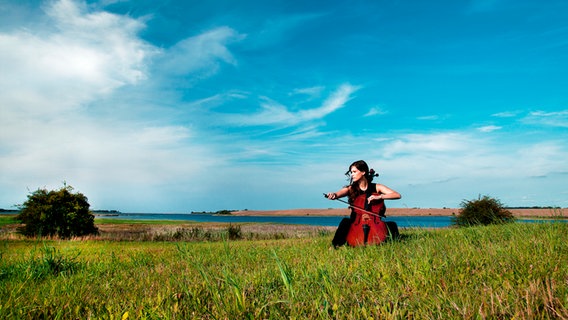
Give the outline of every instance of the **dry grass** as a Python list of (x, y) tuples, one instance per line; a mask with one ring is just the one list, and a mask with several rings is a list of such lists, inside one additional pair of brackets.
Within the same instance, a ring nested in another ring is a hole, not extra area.
[(244, 238), (298, 238), (309, 237), (326, 232), (333, 232), (336, 227), (329, 227), (302, 225), (295, 225), (273, 224), (251, 223), (234, 224), (224, 223), (181, 223), (173, 222), (173, 224), (167, 225), (138, 224), (134, 223), (130, 224), (114, 224), (108, 223), (97, 225), (101, 234), (95, 238), (108, 239), (140, 239), (157, 238), (178, 232), (181, 230), (194, 230), (198, 229), (205, 233), (217, 234), (222, 233), (232, 227), (239, 227)]
[[(218, 240), (226, 236), (231, 228), (239, 232), (239, 237), (243, 239), (274, 239), (305, 238), (334, 232), (335, 227), (314, 226), (306, 225), (269, 224), (259, 223), (241, 223), (237, 224), (208, 222), (204, 223), (188, 223), (176, 221), (159, 221), (159, 223), (148, 223), (144, 221), (133, 221), (129, 223), (113, 223), (111, 219), (103, 222), (94, 221), (99, 230), (99, 235), (86, 236), (74, 238), (73, 240), (102, 240), (125, 241), (153, 241), (157, 240), (164, 241), (189, 240)], [(11, 240), (24, 239), (25, 237), (17, 233), (18, 224), (8, 224), (0, 227), (0, 240)], [(58, 237), (51, 237), (48, 239), (55, 239)]]

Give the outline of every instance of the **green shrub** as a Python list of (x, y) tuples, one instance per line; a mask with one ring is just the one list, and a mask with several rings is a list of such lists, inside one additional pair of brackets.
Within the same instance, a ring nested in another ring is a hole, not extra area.
[(21, 210), (16, 219), (25, 225), (17, 230), (27, 236), (51, 236), (56, 235), (62, 238), (68, 238), (74, 236), (81, 236), (91, 234), (97, 234), (98, 230), (94, 224), (94, 216), (89, 210), (89, 205), (87, 197), (80, 193), (72, 193), (73, 187), (65, 185), (61, 189), (49, 191), (45, 189), (39, 189), (29, 195), (27, 201), (20, 205)]
[(504, 207), (501, 202), (497, 199), (486, 196), (480, 197), (476, 200), (464, 200), (461, 204), (461, 209), (457, 216), (454, 219), (454, 224), (460, 226), (485, 225), (506, 223), (514, 221), (513, 214)]
[(230, 240), (235, 240), (242, 239), (243, 237), (240, 225), (232, 226), (234, 225), (229, 225), (229, 226), (227, 229), (227, 230), (229, 237)]

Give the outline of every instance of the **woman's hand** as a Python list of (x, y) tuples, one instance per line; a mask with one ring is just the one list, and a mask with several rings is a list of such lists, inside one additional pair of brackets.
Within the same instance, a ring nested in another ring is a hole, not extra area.
[(347, 195), (349, 190), (348, 187), (346, 187), (336, 192), (327, 193), (326, 196), (328, 199), (333, 200), (338, 199)]
[(370, 196), (367, 199), (368, 203), (372, 202), (371, 201), (384, 199), (382, 194), (374, 194)]

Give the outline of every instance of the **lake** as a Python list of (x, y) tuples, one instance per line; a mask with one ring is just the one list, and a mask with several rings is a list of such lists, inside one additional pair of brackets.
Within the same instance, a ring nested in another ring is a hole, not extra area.
[[(154, 220), (174, 220), (198, 222), (247, 223), (245, 222), (264, 223), (291, 224), (321, 226), (337, 226), (344, 216), (244, 216), (222, 215), (198, 214), (163, 214), (141, 213), (122, 213), (115, 216), (101, 216), (101, 218), (110, 219)], [(396, 222), (399, 227), (443, 228), (452, 225), (452, 216), (387, 216), (383, 221), (391, 221)], [(529, 219), (517, 220), (523, 222), (544, 222), (551, 220)], [(564, 222), (567, 220), (555, 220)]]

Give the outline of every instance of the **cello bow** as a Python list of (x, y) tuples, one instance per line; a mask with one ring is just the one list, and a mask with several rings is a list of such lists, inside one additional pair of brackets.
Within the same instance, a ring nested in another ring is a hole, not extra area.
[[(338, 198), (335, 199), (333, 199), (331, 200), (336, 200), (342, 202), (346, 204), (351, 208), (360, 210), (368, 214), (376, 216), (380, 218), (382, 217), (379, 214), (366, 210), (363, 208), (349, 204), (348, 202)], [(327, 194), (325, 193), (323, 193), (324, 197), (327, 198), (328, 198)]]

